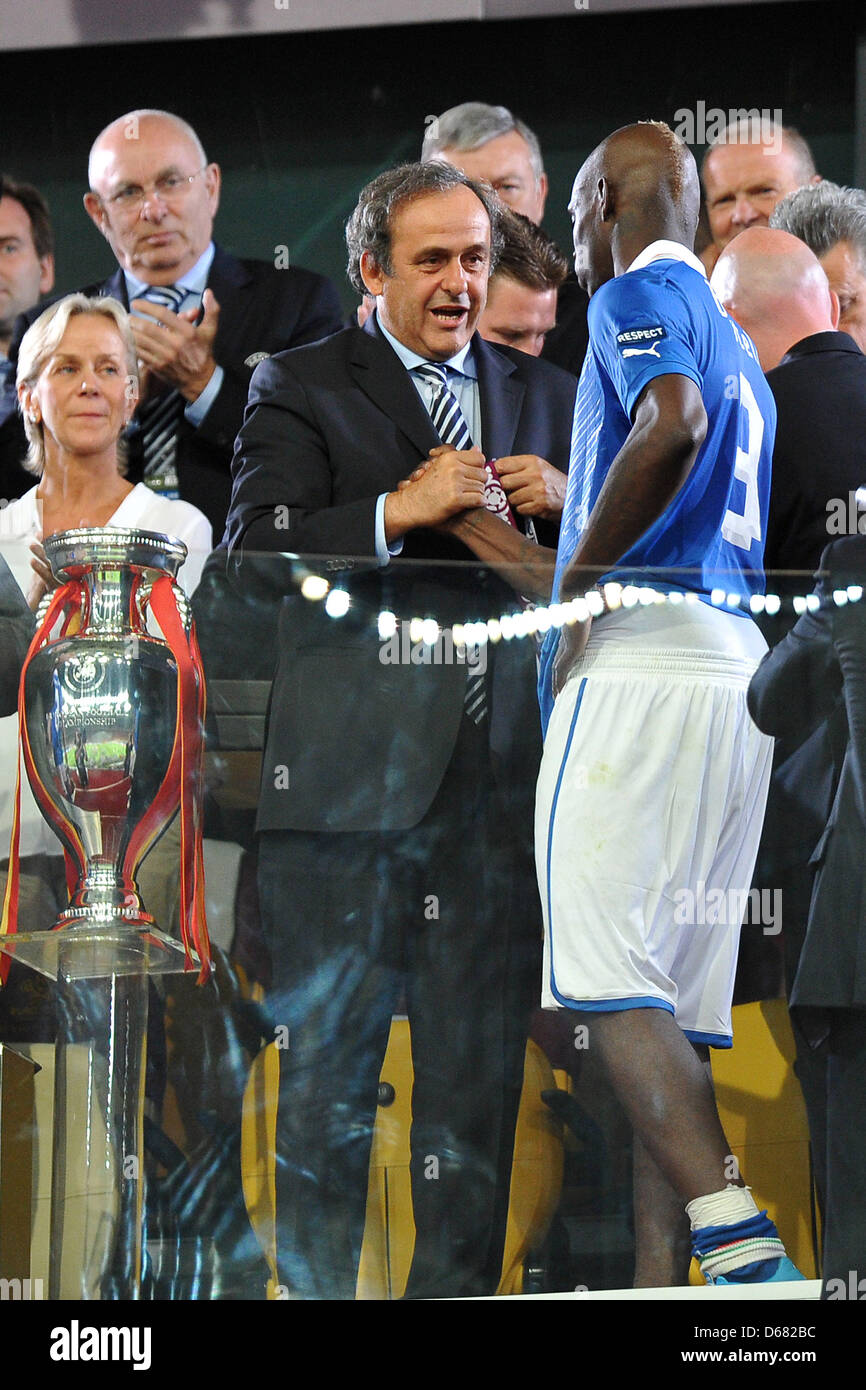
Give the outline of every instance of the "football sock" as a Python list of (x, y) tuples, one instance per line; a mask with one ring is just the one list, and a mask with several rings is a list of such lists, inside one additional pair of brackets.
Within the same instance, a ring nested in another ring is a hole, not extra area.
[(785, 1258), (786, 1252), (775, 1225), (764, 1212), (759, 1211), (748, 1189), (731, 1185), (723, 1191), (695, 1199), (686, 1206), (692, 1229), (692, 1250), (706, 1280), (713, 1283), (720, 1275), (729, 1277), (735, 1272), (742, 1278), (759, 1282), (769, 1277), (778, 1260)]

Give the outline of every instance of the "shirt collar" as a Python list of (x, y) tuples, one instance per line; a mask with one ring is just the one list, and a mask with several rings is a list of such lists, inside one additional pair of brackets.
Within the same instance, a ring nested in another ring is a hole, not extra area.
[(780, 361), (779, 366), (797, 358), (818, 352), (831, 351), (842, 351), (861, 355), (861, 349), (850, 335), (840, 330), (826, 330), (808, 336), (800, 340), (789, 348)]
[[(211, 242), (197, 262), (173, 284), (201, 297), (207, 285), (208, 276), (215, 252), (215, 243)], [(124, 270), (125, 279), (129, 302), (141, 296), (141, 292), (150, 287), (150, 282), (141, 280)]]
[(627, 268), (626, 273), (642, 269), (654, 261), (660, 259), (677, 260), (689, 265), (707, 279), (706, 269), (697, 256), (681, 243), (668, 240), (660, 239), (645, 247)]
[[(420, 356), (400, 342), (384, 327), (377, 313), (376, 318), (377, 325), (384, 338), (389, 342), (405, 368), (409, 371), (428, 362), (430, 359)], [(478, 376), (471, 350), (472, 344), (471, 340), (452, 358), (439, 364), (453, 371), (474, 379)]]

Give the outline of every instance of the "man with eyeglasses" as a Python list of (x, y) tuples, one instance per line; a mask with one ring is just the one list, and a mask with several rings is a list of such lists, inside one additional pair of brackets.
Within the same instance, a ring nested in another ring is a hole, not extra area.
[(130, 308), (142, 379), (141, 403), (128, 433), (130, 475), (166, 495), (187, 499), (207, 514), (217, 540), (222, 534), (231, 491), (230, 467), (234, 441), (243, 418), (251, 372), (260, 360), (278, 351), (316, 341), (342, 328), (342, 311), (335, 287), (325, 277), (299, 267), (236, 259), (212, 241), (212, 229), (220, 198), (220, 166), (208, 160), (197, 133), (181, 118), (164, 111), (138, 110), (117, 118), (100, 133), (91, 149), (85, 209), (114, 252), (119, 268), (107, 281), (85, 288), (84, 293), (112, 295)]

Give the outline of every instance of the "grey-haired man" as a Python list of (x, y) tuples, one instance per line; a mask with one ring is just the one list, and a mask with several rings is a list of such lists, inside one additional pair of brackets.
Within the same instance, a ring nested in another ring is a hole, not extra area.
[(853, 338), (862, 351), (866, 352), (866, 192), (858, 188), (845, 187), (826, 180), (814, 185), (808, 185), (787, 196), (777, 205), (770, 217), (768, 226), (788, 232), (803, 241), (818, 258), (827, 276), (831, 290), (838, 296), (840, 314), (838, 328)]
[[(437, 159), (459, 168), (470, 177), (488, 182), (507, 206), (539, 225), (543, 216), (548, 192), (548, 182), (538, 138), (528, 125), (506, 107), (477, 102), (464, 102), (427, 121), (421, 156), (423, 161)], [(586, 319), (588, 300), (573, 274), (559, 287), (556, 324), (546, 334), (542, 357), (576, 375), (580, 374), (588, 338)]]

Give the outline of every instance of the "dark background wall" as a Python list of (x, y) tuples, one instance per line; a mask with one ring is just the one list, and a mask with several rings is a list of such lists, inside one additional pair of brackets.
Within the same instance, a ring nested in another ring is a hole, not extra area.
[(38, 184), (50, 199), (58, 235), (58, 289), (68, 290), (111, 271), (114, 258), (81, 209), (89, 144), (109, 119), (138, 106), (166, 107), (182, 114), (198, 128), (208, 153), (224, 167), (224, 196), (216, 230), (222, 243), (237, 253), (273, 259), (275, 247), (286, 245), (292, 260), (332, 275), (350, 308), (355, 299), (345, 280), (342, 229), (362, 182), (390, 163), (417, 157), (425, 117), (468, 98), (509, 105), (540, 134), (552, 186), (545, 226), (567, 249), (571, 240), (566, 206), (574, 173), (589, 150), (614, 127), (644, 118), (674, 119), (679, 107), (777, 109), (812, 142), (822, 174), (846, 183), (854, 177), (855, 48), (857, 6), (827, 0), (629, 14), (594, 14), (590, 7), (563, 18), (412, 26), (25, 52), (0, 52), (0, 168)]

